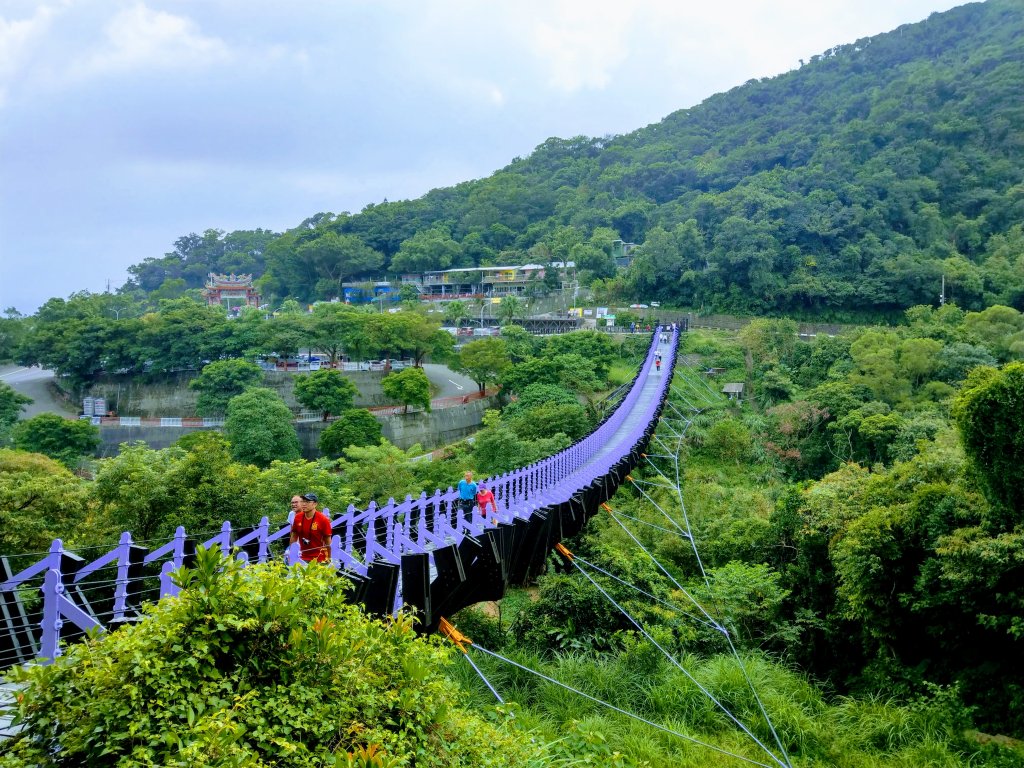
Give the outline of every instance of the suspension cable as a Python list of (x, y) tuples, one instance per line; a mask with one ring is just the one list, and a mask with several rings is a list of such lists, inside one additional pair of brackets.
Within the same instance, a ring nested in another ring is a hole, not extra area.
[(589, 582), (600, 591), (609, 602), (616, 608), (678, 669), (734, 723), (767, 753), (781, 768), (791, 768), (791, 763), (782, 761), (743, 723), (683, 666), (644, 628), (642, 624), (627, 611), (579, 565), (575, 563), (575, 558), (563, 545), (557, 544), (556, 550), (574, 564)]
[(666, 533), (684, 538), (689, 538), (689, 534), (666, 528), (653, 523), (648, 522), (636, 517), (627, 514), (620, 511), (618, 514), (623, 517), (634, 521), (640, 524), (662, 531)]
[(607, 510), (612, 518), (636, 544), (672, 582), (694, 605), (720, 632), (725, 633), (728, 631), (706, 611), (699, 601), (694, 598), (671, 574), (619, 519), (607, 504), (601, 505)]
[[(696, 539), (692, 535), (692, 529), (682, 492), (679, 457), (688, 423), (682, 434), (678, 436), (678, 449), (671, 458), (675, 472), (675, 484), (648, 457), (647, 461), (675, 491), (681, 509), (691, 545), (697, 564), (717, 613), (726, 621), (725, 612), (716, 597), (698, 550)], [(745, 680), (768, 726), (777, 745), (788, 763), (789, 757), (759, 695), (758, 694), (744, 662), (735, 646), (730, 632), (723, 627), (722, 632)], [(632, 477), (626, 476), (640, 492), (668, 519), (678, 527), (678, 523), (643, 491)], [(665, 447), (656, 434), (655, 439)], [(639, 543), (630, 532), (629, 536)], [(657, 561), (652, 554), (648, 553), (651, 558)]]
[(538, 677), (548, 682), (578, 695), (590, 701), (645, 724), (656, 729), (699, 746), (704, 747), (724, 755), (764, 768), (775, 768), (770, 764), (761, 762), (676, 731), (611, 704), (548, 676), (536, 670), (525, 666), (474, 643), (470, 647), (478, 651)]
[(717, 630), (716, 626), (650, 593), (618, 577), (597, 565), (586, 560), (578, 555), (575, 555), (575, 560), (599, 572), (621, 584), (651, 599), (664, 606), (673, 612), (691, 619), (711, 629)]

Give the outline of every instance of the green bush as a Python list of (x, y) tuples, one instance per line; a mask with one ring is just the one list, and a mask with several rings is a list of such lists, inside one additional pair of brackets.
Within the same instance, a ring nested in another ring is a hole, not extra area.
[(374, 621), (346, 601), (343, 584), (330, 569), (318, 566), (288, 569), (278, 563), (245, 568), (216, 552), (199, 551), (195, 569), (179, 572), (182, 594), (149, 607), (145, 621), (73, 646), (51, 665), (14, 669), (12, 679), (24, 687), (15, 708), (24, 729), (0, 747), (0, 766), (264, 766), (513, 766), (533, 764), (534, 748), (511, 726), (500, 729), (456, 705), (456, 691), (442, 673), (451, 652), (439, 642), (417, 638), (409, 616)]
[(43, 413), (25, 421), (17, 422), (12, 431), (15, 448), (25, 451), (44, 454), (72, 468), (76, 466), (84, 455), (92, 453), (100, 444), (99, 429), (87, 421), (70, 420), (53, 413)]
[(366, 446), (379, 444), (382, 433), (381, 423), (366, 409), (351, 409), (341, 414), (338, 419), (325, 429), (319, 438), (318, 447), (322, 454), (331, 458), (337, 458), (343, 455), (345, 449), (351, 446)]

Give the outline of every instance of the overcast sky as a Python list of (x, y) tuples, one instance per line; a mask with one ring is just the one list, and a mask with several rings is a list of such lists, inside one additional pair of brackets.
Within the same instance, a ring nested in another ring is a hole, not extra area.
[(28, 314), (49, 297), (122, 284), (128, 265), (172, 250), (174, 239), (190, 232), (263, 228), (281, 231), (320, 211), (360, 211), (367, 203), (418, 197), (430, 189), (488, 175), (553, 136), (626, 134), (747, 80), (786, 72), (818, 52), (962, 5), (962, 0), (543, 0), (148, 0), (139, 3), (116, 0), (0, 0), (0, 310), (11, 305)]

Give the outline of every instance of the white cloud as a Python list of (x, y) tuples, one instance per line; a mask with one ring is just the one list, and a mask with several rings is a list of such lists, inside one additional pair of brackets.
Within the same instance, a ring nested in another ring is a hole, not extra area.
[(4, 105), (9, 84), (18, 77), (30, 58), (34, 45), (47, 31), (55, 14), (52, 8), (44, 5), (36, 9), (35, 13), (27, 19), (11, 20), (0, 17), (0, 108)]
[(150, 9), (142, 2), (116, 13), (104, 26), (104, 38), (97, 49), (88, 55), (75, 66), (75, 75), (82, 77), (118, 72), (131, 72), (146, 68), (164, 69), (197, 68), (229, 60), (231, 56), (229, 48), (220, 38), (203, 35), (194, 22), (188, 18)]
[(531, 31), (530, 46), (532, 53), (541, 60), (547, 71), (548, 84), (557, 90), (572, 92), (584, 89), (601, 89), (607, 86), (615, 69), (628, 58), (630, 31), (633, 13), (629, 5), (611, 0), (594, 0), (583, 7), (572, 0), (562, 0), (537, 8), (538, 18)]
[(285, 228), (320, 210), (359, 210), (369, 201), (415, 197), (432, 188), (486, 175), (551, 136), (623, 134), (752, 78), (779, 74), (824, 49), (920, 19), (965, 0), (673, 0), (419, 0), (91, 0), (0, 0), (0, 232), (0, 308), (13, 304), (28, 312), (52, 294), (93, 288), (146, 256), (159, 256), (179, 235), (208, 228)]

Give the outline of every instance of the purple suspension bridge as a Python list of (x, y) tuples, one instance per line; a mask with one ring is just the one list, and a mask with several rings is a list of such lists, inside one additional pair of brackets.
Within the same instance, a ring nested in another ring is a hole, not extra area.
[[(354, 507), (332, 519), (332, 559), (341, 572), (356, 584), (352, 599), (378, 615), (409, 607), (419, 615), (424, 631), (434, 631), (442, 617), (477, 602), (501, 599), (508, 585), (521, 585), (538, 576), (555, 545), (577, 533), (642, 460), (668, 395), (676, 357), (679, 332), (665, 332), (665, 343), (658, 328), (644, 361), (620, 402), (590, 434), (556, 455), (486, 481), (496, 496), (498, 514), (462, 513), (453, 489), (359, 510)], [(173, 539), (150, 551), (123, 532), (118, 546), (90, 562), (65, 549), (58, 538), (43, 558), (14, 573), (7, 557), (0, 560), (0, 668), (59, 656), (61, 640), (72, 641), (91, 629), (105, 630), (137, 619), (142, 601), (178, 593), (171, 574), (192, 558), (198, 545), (217, 548), (246, 562), (265, 562), (288, 540), (290, 525), (272, 530), (265, 516), (256, 528), (236, 529), (227, 521), (212, 538), (199, 542), (179, 526)], [(289, 563), (299, 562), (297, 543), (284, 552)], [(660, 372), (654, 363), (657, 354), (662, 358)]]

